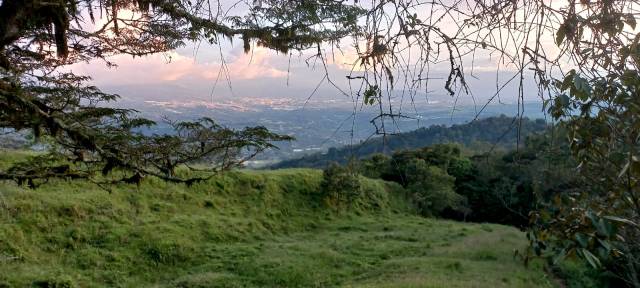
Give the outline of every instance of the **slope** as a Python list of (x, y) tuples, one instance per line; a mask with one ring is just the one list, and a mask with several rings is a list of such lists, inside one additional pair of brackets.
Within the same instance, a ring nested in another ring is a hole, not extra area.
[(89, 183), (78, 181), (54, 181), (35, 190), (28, 190), (5, 182), (0, 185), (0, 287), (336, 287), (470, 287), (487, 284), (493, 287), (543, 287), (551, 285), (539, 264), (526, 269), (513, 255), (513, 249), (525, 247), (525, 238), (517, 229), (498, 225), (459, 223), (416, 217), (401, 187), (390, 183), (364, 179), (364, 191), (352, 209), (341, 211), (324, 207), (317, 194), (322, 176), (321, 171), (304, 169), (256, 172), (235, 171), (189, 187), (147, 179), (140, 186), (118, 185), (110, 193)]
[(338, 148), (331, 148), (325, 153), (315, 153), (295, 159), (285, 160), (272, 166), (273, 169), (286, 168), (325, 168), (330, 162), (346, 163), (351, 157), (362, 158), (377, 153), (383, 153), (388, 154), (395, 151), (409, 149), (415, 149), (439, 143), (448, 143), (453, 142), (462, 144), (466, 146), (478, 146), (491, 147), (495, 146), (508, 149), (515, 147), (518, 143), (522, 143), (527, 135), (545, 130), (548, 126), (544, 119), (531, 120), (527, 118), (518, 119), (502, 115), (502, 116), (481, 119), (465, 124), (448, 126), (436, 125), (426, 128), (422, 128), (412, 131), (389, 136), (385, 140), (381, 137), (373, 138), (357, 145)]

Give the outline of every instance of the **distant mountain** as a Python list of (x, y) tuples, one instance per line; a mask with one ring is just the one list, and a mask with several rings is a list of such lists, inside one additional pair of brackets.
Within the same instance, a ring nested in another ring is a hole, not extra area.
[(480, 119), (464, 124), (448, 126), (442, 125), (434, 125), (427, 128), (422, 128), (409, 132), (384, 137), (377, 137), (353, 146), (346, 146), (338, 148), (331, 148), (325, 153), (318, 153), (305, 156), (300, 158), (282, 161), (272, 166), (273, 169), (298, 167), (321, 168), (326, 167), (330, 162), (346, 163), (351, 157), (362, 158), (377, 153), (389, 154), (395, 151), (407, 149), (414, 149), (439, 143), (449, 143), (453, 142), (462, 144), (466, 146), (481, 145), (488, 147), (514, 148), (517, 144), (520, 136), (520, 141), (524, 141), (525, 137), (533, 133), (544, 131), (549, 125), (542, 119), (532, 120), (528, 118), (515, 118), (503, 115), (499, 116)]
[[(297, 140), (290, 142), (276, 143), (279, 149), (270, 149), (258, 155), (254, 160), (247, 163), (251, 167), (261, 167), (287, 159), (293, 159), (318, 152), (325, 152), (332, 147), (355, 144), (368, 138), (375, 133), (375, 127), (369, 122), (380, 113), (374, 106), (366, 106), (354, 113), (351, 105), (324, 103), (324, 97), (304, 108), (296, 109), (295, 101), (290, 103), (286, 97), (262, 99), (233, 99), (209, 101), (177, 98), (172, 99), (142, 100), (131, 97), (124, 97), (116, 103), (118, 108), (133, 108), (140, 112), (138, 116), (156, 121), (158, 125), (144, 131), (149, 133), (168, 134), (175, 132), (165, 122), (165, 118), (175, 121), (208, 117), (225, 126), (236, 129), (261, 125), (276, 133), (293, 136)], [(502, 114), (513, 116), (526, 111), (525, 116), (534, 118), (543, 117), (541, 102), (525, 102), (523, 110), (520, 104), (497, 103), (488, 105), (481, 110), (477, 105), (460, 105), (450, 106), (445, 103), (424, 105), (412, 110), (405, 107), (402, 114), (408, 118), (395, 119), (386, 123), (387, 132), (402, 133), (433, 125), (449, 125), (466, 123), (480, 114), (484, 117), (498, 116)]]

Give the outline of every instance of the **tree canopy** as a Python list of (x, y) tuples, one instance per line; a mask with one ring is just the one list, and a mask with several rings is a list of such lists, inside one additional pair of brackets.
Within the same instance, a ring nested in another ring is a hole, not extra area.
[[(135, 128), (154, 123), (136, 117), (134, 110), (105, 108), (104, 102), (115, 101), (118, 97), (87, 84), (89, 77), (68, 72), (63, 68), (74, 63), (98, 59), (110, 66), (109, 56), (124, 54), (136, 57), (173, 50), (191, 41), (205, 41), (216, 43), (241, 39), (246, 53), (255, 44), (285, 53), (292, 50), (308, 51), (326, 64), (328, 56), (325, 47), (342, 48), (347, 40), (356, 52), (357, 60), (347, 78), (355, 83), (353, 91), (345, 91), (368, 105), (379, 105), (379, 114), (372, 122), (382, 134), (386, 133), (386, 126), (404, 116), (392, 106), (393, 91), (399, 85), (410, 94), (422, 89), (428, 92), (431, 66), (447, 63), (449, 74), (440, 82), (451, 95), (472, 94), (465, 79), (473, 74), (473, 63), (476, 53), (496, 53), (500, 66), (516, 70), (514, 77), (522, 82), (529, 68), (540, 85), (540, 94), (558, 91), (553, 81), (561, 61), (572, 60), (581, 73), (596, 75), (634, 64), (634, 35), (628, 28), (635, 28), (634, 1), (570, 1), (565, 4), (550, 4), (544, 1), (455, 1), (451, 2), (391, 1), (344, 1), (322, 0), (284, 1), (274, 0), (228, 2), (224, 1), (132, 0), (43, 1), (39, 0), (19, 1), (3, 0), (0, 6), (1, 127), (13, 130), (29, 129), (37, 136), (51, 137), (58, 146), (57, 156), (107, 171), (115, 167), (174, 179), (171, 172), (177, 163), (182, 164), (199, 157), (176, 156), (193, 154), (195, 146), (200, 146), (200, 157), (220, 152), (220, 138), (229, 137), (223, 146), (261, 150), (271, 147), (271, 142), (290, 138), (257, 128), (233, 132), (207, 120), (176, 124), (176, 129), (193, 138), (185, 142), (181, 136), (165, 142), (167, 136), (143, 136)], [(66, 172), (13, 170), (2, 177), (26, 180), (61, 175), (70, 172), (62, 167), (51, 167)], [(544, 44), (550, 33), (560, 49)], [(172, 151), (161, 157), (151, 156), (159, 151)], [(553, 100), (564, 104), (564, 96)], [(67, 175), (85, 176), (76, 171)], [(161, 149), (151, 144), (163, 142)], [(325, 77), (332, 84), (332, 74)]]

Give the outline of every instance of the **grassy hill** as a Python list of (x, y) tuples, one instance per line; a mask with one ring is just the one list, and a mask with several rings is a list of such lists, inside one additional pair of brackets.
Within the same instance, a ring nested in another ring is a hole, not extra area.
[(543, 131), (549, 127), (543, 119), (531, 120), (527, 118), (517, 119), (503, 115), (496, 117), (489, 117), (464, 124), (448, 126), (436, 125), (426, 128), (422, 128), (412, 131), (389, 136), (385, 140), (381, 137), (373, 138), (365, 142), (356, 145), (330, 149), (325, 153), (317, 153), (294, 159), (286, 160), (276, 164), (271, 168), (323, 168), (332, 162), (345, 163), (352, 157), (361, 158), (369, 156), (375, 153), (382, 153), (389, 154), (395, 151), (420, 148), (440, 143), (458, 143), (467, 146), (473, 146), (478, 150), (489, 150), (494, 147), (509, 149), (515, 148), (519, 139), (523, 143), (526, 136)]
[(487, 224), (468, 224), (416, 217), (401, 187), (392, 183), (363, 179), (364, 191), (349, 211), (327, 208), (317, 196), (322, 174), (319, 170), (295, 169), (259, 172), (235, 171), (189, 187), (147, 179), (138, 187), (134, 185), (116, 185), (111, 193), (83, 181), (54, 181), (32, 191), (7, 183), (0, 183), (0, 287), (336, 287), (552, 287), (552, 283), (539, 264), (525, 268), (512, 252), (525, 246), (524, 235), (514, 228)]

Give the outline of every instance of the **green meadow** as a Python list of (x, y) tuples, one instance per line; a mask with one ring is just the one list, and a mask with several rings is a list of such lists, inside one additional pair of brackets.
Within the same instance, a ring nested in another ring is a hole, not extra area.
[[(106, 190), (86, 181), (54, 180), (35, 189), (24, 188), (8, 182), (0, 185), (0, 287), (553, 287), (554, 283), (537, 261), (527, 267), (513, 252), (526, 246), (524, 234), (512, 227), (488, 224), (472, 224), (418, 217), (403, 189), (398, 184), (362, 178), (362, 193), (350, 207), (329, 207), (319, 196), (322, 171), (309, 169), (288, 169), (271, 171), (233, 171), (193, 185), (171, 184), (152, 178), (146, 178), (140, 186), (119, 184)], [(7, 162), (13, 156), (5, 154), (3, 161)]]

